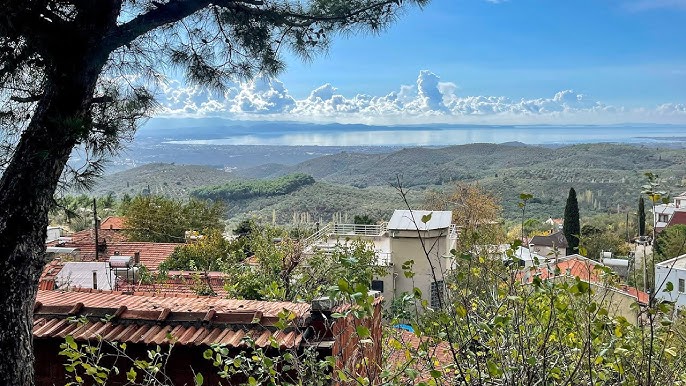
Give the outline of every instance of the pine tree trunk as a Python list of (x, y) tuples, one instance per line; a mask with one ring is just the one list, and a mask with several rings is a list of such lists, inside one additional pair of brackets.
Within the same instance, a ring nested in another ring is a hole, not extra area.
[(15, 386), (29, 386), (34, 384), (34, 357), (32, 340), (33, 310), (39, 277), (45, 262), (45, 242), (48, 214), (56, 187), (73, 147), (84, 138), (84, 128), (87, 124), (89, 106), (98, 76), (104, 63), (103, 57), (75, 56), (83, 60), (71, 58), (55, 65), (53, 75), (49, 76), (41, 99), (27, 128), (24, 132), (8, 167), (4, 172), (0, 181), (0, 310), (0, 385)]

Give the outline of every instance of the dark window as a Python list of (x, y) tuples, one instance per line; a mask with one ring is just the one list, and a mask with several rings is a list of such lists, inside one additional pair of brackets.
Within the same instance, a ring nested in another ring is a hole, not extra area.
[(384, 284), (382, 280), (372, 280), (371, 285), (371, 289), (375, 291), (383, 292), (384, 290)]
[(445, 289), (444, 287), (444, 283), (442, 280), (431, 283), (431, 300), (430, 298), (432, 308), (439, 308), (441, 304), (445, 299), (444, 294)]

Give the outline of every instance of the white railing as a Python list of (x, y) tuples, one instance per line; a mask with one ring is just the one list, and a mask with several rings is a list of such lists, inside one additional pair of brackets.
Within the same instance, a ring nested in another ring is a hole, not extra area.
[(450, 239), (456, 240), (458, 239), (459, 231), (459, 230), (456, 224), (451, 224), (449, 228), (449, 233), (448, 235)]
[(371, 225), (367, 224), (341, 224), (337, 223), (333, 224), (333, 234), (338, 235), (347, 235), (370, 236), (379, 236), (384, 234), (387, 230), (387, 223), (385, 222), (381, 224), (375, 224)]
[(303, 250), (307, 249), (313, 244), (318, 241), (322, 239), (327, 237), (331, 232), (332, 224), (328, 224), (321, 228), (313, 234), (302, 240), (302, 246)]
[(379, 251), (375, 252), (376, 256), (376, 265), (381, 266), (388, 266), (392, 265), (392, 261), (391, 254), (390, 252), (377, 252)]

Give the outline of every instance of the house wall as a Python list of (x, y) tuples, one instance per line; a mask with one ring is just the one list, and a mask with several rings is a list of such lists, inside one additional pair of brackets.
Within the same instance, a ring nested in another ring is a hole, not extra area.
[[(608, 286), (590, 283), (593, 294), (594, 301), (598, 303), (608, 311), (609, 315), (616, 316), (621, 316), (625, 318), (631, 323), (638, 324), (638, 317), (640, 308), (636, 307), (637, 299), (630, 295)], [(559, 276), (554, 280), (563, 280), (573, 284), (576, 279), (568, 276)]]
[(557, 252), (553, 247), (547, 246), (540, 246), (534, 245), (532, 250), (533, 252), (546, 258), (554, 258), (557, 253), (559, 257), (567, 256), (566, 248), (557, 248)]
[[(395, 292), (396, 297), (405, 292), (412, 293), (415, 287), (419, 288), (422, 292), (424, 298), (430, 301), (431, 291), (431, 284), (434, 280), (432, 273), (431, 267), (424, 251), (419, 237), (391, 237), (391, 243), (393, 270), (396, 276), (395, 287)], [(449, 252), (448, 247), (449, 240), (443, 231), (444, 236), (434, 237), (428, 237), (423, 239), (427, 249), (430, 250), (430, 258), (434, 268), (435, 275), (437, 280), (443, 280), (443, 273), (449, 268), (448, 265), (452, 264), (452, 259), (448, 259), (441, 257)], [(411, 278), (405, 277), (402, 265), (409, 260), (414, 260), (412, 271), (416, 274)]]
[(610, 315), (618, 316), (622, 316), (632, 323), (638, 324), (639, 308), (635, 306), (637, 299), (625, 293), (620, 292), (616, 290), (595, 285), (591, 285), (597, 301), (607, 309)]
[[(686, 293), (679, 291), (679, 279), (683, 279), (686, 284), (686, 270), (676, 268), (672, 268), (669, 266), (656, 265), (655, 270), (655, 282), (659, 287), (656, 291), (656, 298), (662, 300), (672, 302), (678, 307), (682, 308), (686, 307)], [(673, 287), (673, 291), (665, 291), (668, 282), (672, 283)]]

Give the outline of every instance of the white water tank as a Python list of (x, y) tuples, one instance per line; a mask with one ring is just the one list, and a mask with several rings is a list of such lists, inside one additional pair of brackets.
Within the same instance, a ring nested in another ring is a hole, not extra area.
[(109, 258), (109, 262), (110, 268), (116, 268), (114, 269), (123, 268), (127, 268), (131, 267), (133, 259), (132, 256), (124, 256), (114, 255)]

